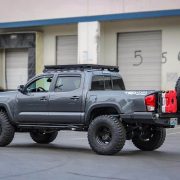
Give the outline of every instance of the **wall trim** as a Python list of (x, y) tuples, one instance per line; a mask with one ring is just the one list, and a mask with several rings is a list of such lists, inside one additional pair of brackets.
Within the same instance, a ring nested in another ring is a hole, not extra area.
[(110, 14), (102, 15), (90, 16), (72, 17), (66, 18), (46, 19), (40, 20), (24, 21), (10, 22), (6, 22), (0, 23), (0, 27), (1, 29), (10, 28), (29, 27), (42, 26), (48, 26), (64, 24), (69, 24), (83, 22), (102, 21), (107, 21), (122, 20), (139, 19), (156, 18), (161, 17), (165, 17), (180, 16), (180, 9), (176, 9), (172, 10), (162, 10), (158, 11), (138, 12), (130, 13)]

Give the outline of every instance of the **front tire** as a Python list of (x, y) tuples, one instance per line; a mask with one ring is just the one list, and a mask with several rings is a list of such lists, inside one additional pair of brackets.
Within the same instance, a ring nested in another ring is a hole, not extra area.
[(126, 132), (124, 127), (122, 123), (115, 117), (107, 115), (101, 115), (103, 116), (96, 117), (91, 123), (88, 130), (88, 139), (90, 146), (94, 152), (98, 153), (96, 154), (107, 155), (112, 155), (118, 153), (123, 147), (125, 143), (126, 139)]
[(36, 143), (43, 144), (48, 144), (54, 141), (56, 138), (58, 134), (58, 131), (47, 133), (42, 132), (38, 131), (32, 131), (34, 132), (30, 132), (30, 135), (34, 142), (35, 141)]
[[(146, 135), (141, 131), (139, 130), (136, 134), (132, 139), (133, 144), (139, 149), (143, 151), (152, 151), (157, 149), (161, 147), (163, 144), (165, 140), (166, 136), (166, 129), (164, 128), (149, 128), (146, 133)], [(147, 133), (148, 131), (148, 135)]]
[(14, 128), (10, 123), (8, 117), (6, 113), (2, 111), (0, 111), (0, 147), (3, 147), (9, 145), (12, 141), (14, 137), (15, 132)]

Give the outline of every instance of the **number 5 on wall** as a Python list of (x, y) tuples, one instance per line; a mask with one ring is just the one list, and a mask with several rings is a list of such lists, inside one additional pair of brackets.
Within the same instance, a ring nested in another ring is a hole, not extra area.
[(167, 61), (167, 57), (164, 55), (167, 55), (167, 52), (163, 52), (162, 55), (162, 59), (164, 59), (164, 61), (162, 61), (162, 64), (165, 64)]
[(139, 58), (140, 60), (140, 62), (135, 64), (132, 65), (134, 66), (138, 66), (142, 64), (143, 62), (143, 57), (141, 55), (142, 51), (141, 50), (138, 50), (134, 51), (134, 58)]

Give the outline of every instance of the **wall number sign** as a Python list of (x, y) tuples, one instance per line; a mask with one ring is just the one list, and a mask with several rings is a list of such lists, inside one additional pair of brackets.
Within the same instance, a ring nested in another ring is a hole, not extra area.
[(143, 62), (143, 58), (141, 54), (143, 52), (141, 50), (138, 50), (134, 51), (134, 58), (136, 58), (140, 61), (135, 64), (132, 65), (134, 66), (138, 66), (142, 64)]
[[(134, 58), (138, 61), (135, 63), (133, 63), (133, 66), (140, 66), (143, 62), (144, 58), (143, 60), (142, 50), (135, 50), (134, 53)], [(163, 64), (167, 63), (168, 60), (167, 57), (168, 52), (162, 52), (162, 59), (161, 63)], [(180, 61), (180, 50), (177, 57), (178, 61)]]
[(167, 52), (163, 52), (162, 55), (162, 59), (164, 59), (164, 61), (162, 61), (162, 64), (165, 64), (167, 61), (167, 56), (166, 58)]

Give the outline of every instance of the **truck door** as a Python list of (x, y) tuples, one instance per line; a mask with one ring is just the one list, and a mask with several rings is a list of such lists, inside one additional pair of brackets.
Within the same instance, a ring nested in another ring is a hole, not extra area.
[(39, 77), (26, 86), (24, 90), (24, 93), (19, 92), (17, 96), (16, 117), (19, 122), (28, 123), (45, 123), (49, 120), (48, 115), (49, 94), (49, 91), (51, 83), (53, 77), (48, 75), (49, 76), (45, 76)]
[(49, 111), (50, 119), (53, 123), (62, 124), (71, 124), (69, 123), (76, 124), (80, 124), (84, 115), (82, 106), (83, 98), (83, 84), (82, 80), (81, 75), (59, 75), (56, 80), (54, 88), (54, 92), (50, 92), (49, 103)]

